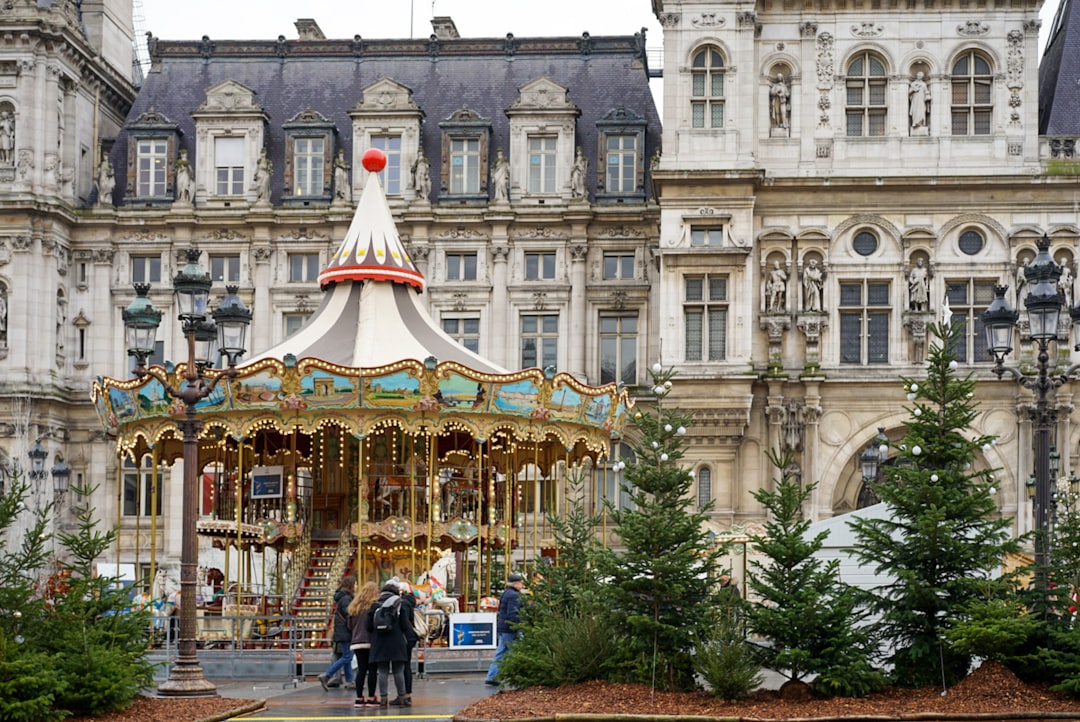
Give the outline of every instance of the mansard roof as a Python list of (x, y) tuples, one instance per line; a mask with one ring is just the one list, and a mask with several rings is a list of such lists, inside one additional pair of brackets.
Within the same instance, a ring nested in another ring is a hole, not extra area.
[(1080, 85), (1076, 82), (1080, 75), (1080, 9), (1073, 0), (1062, 0), (1051, 27), (1050, 34), (1039, 69), (1039, 135), (1080, 135)]
[[(339, 131), (348, 156), (352, 141), (350, 112), (363, 99), (365, 88), (384, 79), (413, 90), (412, 98), (428, 120), (423, 125), (423, 153), (432, 160), (441, 157), (440, 122), (466, 106), (492, 122), (492, 147), (508, 148), (510, 127), (506, 112), (519, 98), (519, 89), (543, 78), (568, 88), (567, 100), (579, 108), (576, 142), (590, 158), (590, 167), (596, 169), (597, 121), (622, 105), (647, 120), (645, 158), (652, 157), (659, 145), (661, 124), (648, 83), (643, 32), (630, 36), (598, 36), (530, 38), (393, 40), (372, 39), (247, 41), (231, 40), (171, 41), (150, 39), (152, 64), (128, 119), (135, 119), (151, 108), (179, 123), (183, 146), (195, 159), (195, 119), (190, 115), (206, 101), (208, 91), (229, 81), (250, 89), (267, 118), (267, 151), (275, 169), (284, 168), (284, 123), (309, 108), (325, 116)], [(128, 167), (126, 131), (122, 131), (111, 153), (114, 168)], [(282, 173), (274, 172), (271, 198), (276, 204), (281, 196)], [(440, 188), (440, 163), (432, 162), (432, 187)], [(117, 197), (125, 197), (126, 177), (117, 174)]]

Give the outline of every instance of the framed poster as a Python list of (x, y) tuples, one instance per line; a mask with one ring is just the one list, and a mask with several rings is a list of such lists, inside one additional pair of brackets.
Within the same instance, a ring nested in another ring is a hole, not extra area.
[(495, 649), (497, 645), (496, 630), (497, 615), (493, 613), (459, 613), (449, 615), (449, 648), (467, 649)]
[(283, 481), (283, 466), (256, 466), (251, 469), (252, 481), (252, 489), (250, 497), (256, 499), (281, 498), (284, 486)]

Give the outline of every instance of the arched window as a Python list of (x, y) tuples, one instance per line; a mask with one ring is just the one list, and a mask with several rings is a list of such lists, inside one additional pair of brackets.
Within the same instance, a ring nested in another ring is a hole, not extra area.
[(711, 477), (711, 468), (704, 466), (697, 470), (698, 498), (698, 505), (699, 509), (703, 508), (712, 500)]
[(721, 54), (716, 48), (708, 47), (698, 51), (693, 57), (691, 70), (692, 76), (691, 111), (692, 111), (692, 128), (722, 128), (724, 121), (724, 68)]
[(951, 80), (951, 101), (952, 135), (990, 135), (992, 112), (991, 94), (993, 78), (991, 65), (984, 57), (975, 51), (968, 51), (959, 57), (953, 66)]
[(885, 66), (881, 59), (869, 52), (865, 51), (855, 56), (848, 65), (846, 85), (846, 135), (852, 137), (885, 136), (887, 112), (886, 100), (888, 83)]

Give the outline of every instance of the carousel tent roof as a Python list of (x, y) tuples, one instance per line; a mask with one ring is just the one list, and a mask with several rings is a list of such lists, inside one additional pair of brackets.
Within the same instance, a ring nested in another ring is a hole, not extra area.
[(252, 357), (247, 363), (267, 358), (282, 358), (289, 353), (298, 358), (312, 357), (343, 366), (358, 368), (375, 368), (407, 359), (422, 361), (432, 355), (439, 361), (455, 361), (479, 372), (501, 374), (507, 371), (467, 349), (444, 332), (431, 317), (420, 298), (425, 280), (404, 249), (376, 173), (372, 171), (365, 186), (348, 232), (319, 279), (326, 293), (320, 307), (299, 331), (279, 344)]

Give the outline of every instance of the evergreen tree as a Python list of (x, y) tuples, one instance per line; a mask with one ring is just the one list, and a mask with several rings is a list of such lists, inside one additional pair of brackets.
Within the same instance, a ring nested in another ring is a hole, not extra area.
[(979, 449), (994, 443), (991, 436), (968, 437), (978, 407), (972, 401), (975, 383), (970, 374), (962, 378), (956, 375), (957, 363), (951, 349), (962, 343), (965, 326), (932, 324), (929, 331), (939, 340), (930, 346), (926, 379), (905, 379), (910, 417), (897, 461), (874, 491), (889, 510), (883, 519), (856, 519), (852, 524), (857, 540), (853, 555), (889, 580), (873, 591), (873, 610), (879, 615), (881, 632), (890, 645), (894, 681), (905, 686), (951, 685), (964, 676), (970, 666), (970, 656), (954, 648), (944, 632), (967, 614), (972, 603), (1009, 594), (1013, 584), (1006, 578), (995, 578), (1007, 553), (1019, 551), (1019, 542), (1010, 538), (1011, 521), (1000, 517), (993, 496), (993, 469), (972, 470)]
[(863, 622), (866, 616), (857, 598), (857, 591), (840, 580), (838, 560), (825, 561), (814, 555), (822, 549), (828, 531), (809, 538), (810, 522), (802, 516), (802, 508), (816, 485), (802, 486), (790, 471), (792, 456), (790, 451), (781, 456), (771, 451), (767, 453), (770, 462), (782, 473), (773, 490), (760, 489), (752, 493), (754, 497), (769, 512), (763, 534), (754, 537), (755, 545), (764, 559), (751, 562), (755, 572), (749, 583), (758, 600), (748, 610), (751, 629), (767, 641), (759, 649), (763, 665), (797, 682), (815, 674), (814, 688), (817, 693), (827, 695), (862, 696), (880, 687), (885, 678), (871, 666), (872, 640)]
[(609, 503), (609, 512), (623, 546), (610, 573), (612, 584), (609, 603), (613, 619), (627, 639), (632, 663), (624, 667), (626, 678), (666, 690), (687, 690), (695, 687), (692, 653), (696, 644), (705, 639), (710, 616), (705, 612), (715, 604), (715, 576), (718, 572), (720, 551), (708, 542), (706, 525), (708, 506), (698, 509), (692, 495), (693, 475), (679, 464), (683, 454), (683, 439), (690, 417), (663, 404), (671, 388), (672, 370), (664, 371), (658, 364), (652, 367), (652, 387), (657, 399), (656, 407), (634, 413), (637, 441), (633, 446), (636, 459), (625, 467), (622, 487), (631, 504), (620, 510)]

